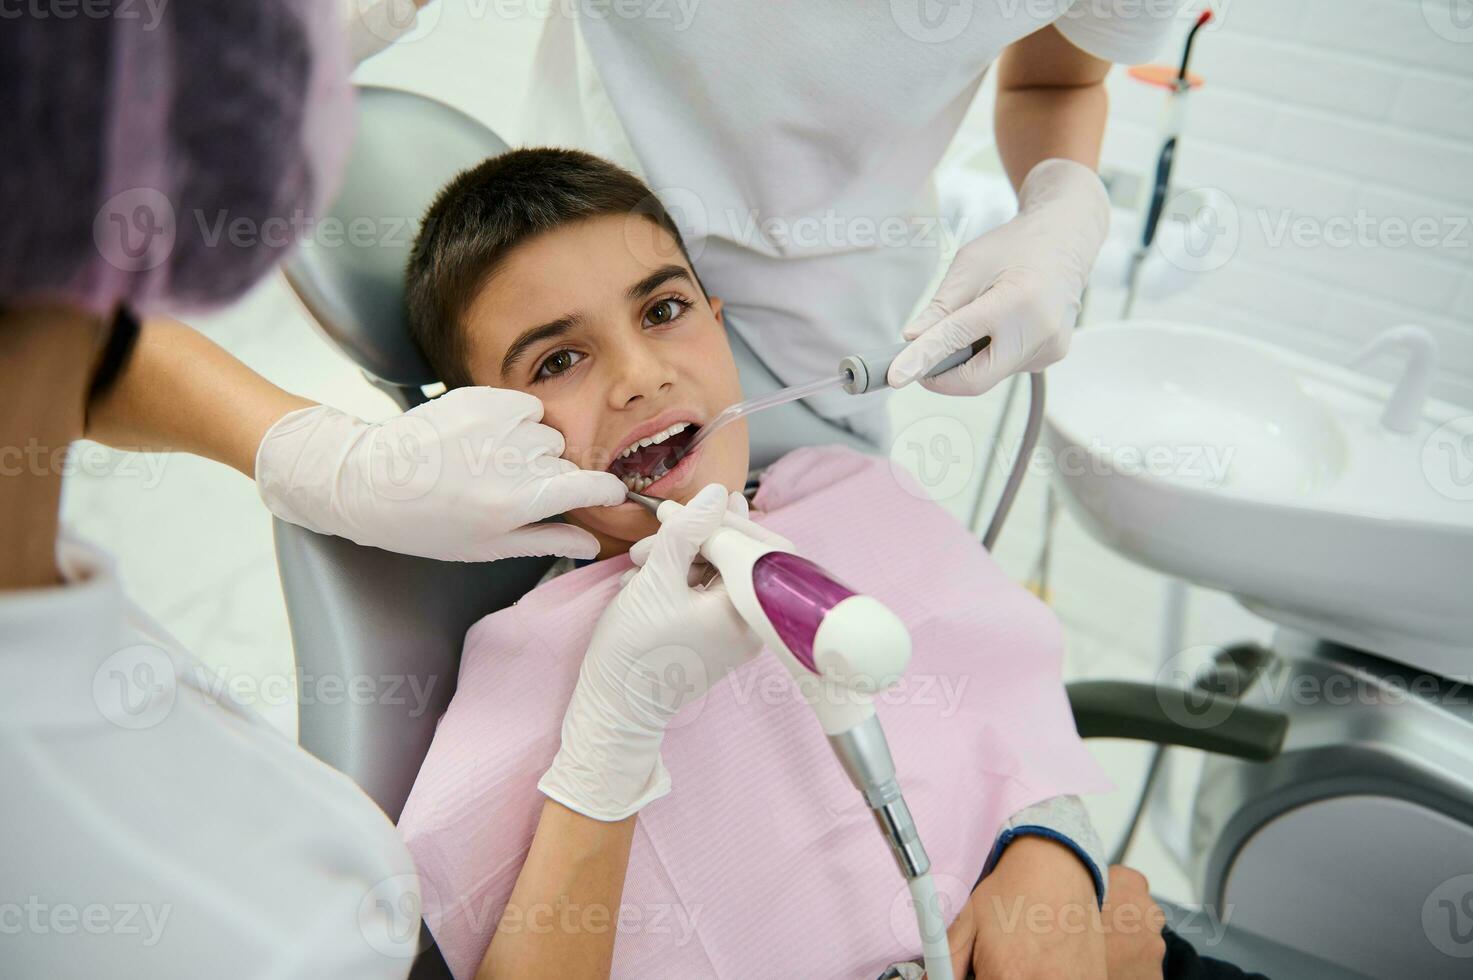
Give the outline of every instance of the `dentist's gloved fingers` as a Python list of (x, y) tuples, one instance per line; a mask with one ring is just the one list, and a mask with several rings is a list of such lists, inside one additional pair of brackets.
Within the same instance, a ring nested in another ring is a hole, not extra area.
[(957, 312), (940, 318), (916, 336), (891, 364), (886, 380), (893, 387), (903, 387), (929, 373), (935, 366), (955, 352), (970, 347), (973, 342), (988, 334), (988, 324), (968, 305)]
[[(527, 526), (504, 535), (501, 540), (501, 557), (506, 558), (561, 556), (582, 560), (596, 558), (600, 548), (598, 540), (588, 531), (567, 524), (553, 523), (541, 523)], [(475, 561), (479, 558), (474, 554), (452, 560)]]
[(1094, 171), (1078, 162), (1054, 158), (1036, 164), (1019, 187), (1019, 211), (1013, 219), (966, 244), (957, 254), (931, 302), (902, 331), (910, 345), (894, 360), (886, 377), (889, 384), (897, 388), (923, 377), (943, 359), (986, 336), (991, 338), (990, 347), (947, 374), (947, 380), (926, 387), (952, 394), (979, 394), (1014, 372), (1041, 370), (1065, 354), (1087, 278), (1108, 230), (1110, 213), (1108, 196)]
[(662, 519), (662, 524), (641, 571), (663, 578), (667, 587), (677, 582), (685, 586), (693, 562), (699, 554), (700, 547), (720, 525), (726, 512), (727, 492), (723, 486), (713, 483), (703, 488), (682, 507), (674, 501), (661, 505), (662, 514), (674, 507), (680, 508)]
[[(1038, 315), (1026, 286), (1013, 279), (1003, 279), (945, 324), (959, 323), (958, 333), (986, 335), (992, 338), (988, 346), (959, 366), (933, 378), (922, 378), (920, 382), (927, 389), (949, 395), (982, 394), (1014, 373), (1025, 370), (1040, 370), (1067, 350), (1070, 329), (1065, 328), (1052, 335), (1047, 352), (1030, 346), (1034, 341), (1029, 332), (1030, 320)], [(928, 337), (922, 336), (915, 344), (925, 343)], [(1064, 348), (1054, 355), (1055, 344)]]
[(723, 521), (724, 526), (737, 530), (762, 543), (786, 550), (793, 550), (793, 543), (782, 535), (759, 524), (747, 517), (728, 513)]
[(781, 535), (751, 520), (748, 502), (740, 492), (733, 492), (729, 495), (727, 513), (723, 521), (723, 525), (739, 531), (762, 543), (790, 550), (793, 543)]
[[(722, 521), (723, 526), (737, 530), (760, 542), (791, 551), (793, 546), (791, 541), (750, 519), (748, 505), (744, 497), (739, 492), (732, 492), (728, 498), (727, 512)], [(628, 554), (636, 568), (645, 564), (656, 537), (652, 535), (635, 543)], [(693, 564), (689, 583), (694, 585), (705, 577), (704, 564), (699, 560)]]
[(255, 476), (261, 497), (273, 514), (299, 526), (388, 550), (443, 560), (484, 561), (539, 553), (591, 557), (590, 535), (570, 528), (524, 530), (550, 517), (583, 507), (616, 505), (625, 499), (624, 484), (608, 472), (584, 471), (560, 455), (566, 447), (561, 433), (541, 423), (543, 404), (533, 395), (507, 389), (469, 387), (455, 390), (402, 414), (373, 424), (321, 404), (287, 414), (268, 429), (257, 451)]
[(984, 248), (976, 248), (982, 238), (964, 247), (956, 256), (931, 301), (902, 330), (903, 339), (914, 342), (890, 365), (886, 380), (892, 387), (902, 387), (923, 376), (945, 358), (989, 334), (984, 323), (978, 324), (975, 317), (962, 313), (991, 287), (1004, 270)]
[[(654, 543), (656, 535), (652, 534), (635, 542), (630, 549), (629, 556), (636, 568), (643, 566)], [(734, 491), (728, 494), (727, 503), (728, 516), (739, 514), (744, 518), (748, 512), (747, 505), (744, 497), (738, 492)]]
[(973, 301), (1002, 274), (1007, 265), (985, 247), (975, 247), (984, 238), (980, 238), (964, 246), (957, 254), (932, 299), (902, 330), (902, 339), (914, 340)]
[(751, 657), (760, 646), (723, 589), (691, 589), (686, 577), (702, 543), (720, 527), (728, 505), (726, 489), (711, 484), (684, 506), (669, 501), (644, 567), (630, 575), (597, 622), (563, 722), (561, 747), (538, 785), (545, 794), (582, 813), (603, 820), (619, 820), (670, 791), (671, 781), (659, 757), (666, 727), (681, 709), (697, 700), (738, 663)]
[(450, 390), (437, 398), (416, 407), (405, 414), (420, 414), (432, 416), (438, 420), (445, 418), (491, 423), (494, 428), (503, 432), (509, 431), (523, 422), (540, 422), (545, 409), (539, 398), (521, 391), (483, 386), (470, 386)]
[(556, 460), (556, 474), (543, 478), (530, 488), (530, 495), (525, 505), (525, 513), (530, 520), (541, 520), (579, 508), (609, 506), (615, 506), (625, 501), (627, 488), (619, 478), (608, 472), (581, 469), (567, 460)]

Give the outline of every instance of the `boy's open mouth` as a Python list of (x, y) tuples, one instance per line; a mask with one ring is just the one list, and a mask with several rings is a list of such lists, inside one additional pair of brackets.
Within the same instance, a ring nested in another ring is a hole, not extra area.
[(675, 466), (701, 426), (693, 422), (678, 422), (666, 429), (632, 443), (610, 464), (609, 471), (620, 478), (631, 489), (639, 493), (661, 478)]

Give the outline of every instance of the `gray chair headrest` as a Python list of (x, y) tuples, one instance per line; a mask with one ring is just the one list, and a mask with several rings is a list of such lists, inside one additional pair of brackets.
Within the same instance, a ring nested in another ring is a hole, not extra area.
[(357, 134), (338, 197), (285, 267), (287, 279), (327, 338), (375, 380), (394, 387), (415, 389), (438, 380), (409, 336), (404, 300), (404, 269), (421, 219), (437, 192), (457, 173), (508, 150), (508, 145), (481, 123), (460, 111), (422, 95), (376, 86), (359, 86)]

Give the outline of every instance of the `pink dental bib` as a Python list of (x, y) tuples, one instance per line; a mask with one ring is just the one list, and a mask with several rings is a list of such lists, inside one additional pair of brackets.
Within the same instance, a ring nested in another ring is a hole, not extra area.
[[(639, 813), (619, 914), (565, 904), (525, 911), (509, 928), (618, 930), (612, 972), (615, 978), (874, 978), (891, 962), (918, 956), (920, 944), (903, 880), (864, 803), (840, 768), (815, 718), (776, 659), (765, 652), (677, 714), (662, 747), (673, 791)], [(1007, 578), (971, 534), (886, 460), (831, 447), (796, 450), (768, 469), (754, 503), (760, 523), (792, 539), (798, 551), (850, 586), (883, 602), (904, 620), (913, 637), (914, 657), (901, 685), (878, 698), (878, 710), (949, 917), (966, 901), (1004, 819), (1025, 806), (1056, 795), (1107, 791), (1111, 786), (1076, 735), (1060, 678), (1063, 637), (1052, 613)], [(456, 978), (474, 976), (525, 859), (544, 799), (535, 786), (557, 751), (561, 720), (597, 617), (614, 594), (629, 560), (621, 556), (560, 576), (476, 624), (468, 634), (456, 690), (398, 824), (420, 870), (428, 922)]]

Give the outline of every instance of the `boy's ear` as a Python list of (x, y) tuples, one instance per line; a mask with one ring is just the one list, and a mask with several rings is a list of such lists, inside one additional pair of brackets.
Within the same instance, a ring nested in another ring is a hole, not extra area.
[(722, 301), (719, 297), (707, 296), (708, 304), (711, 308), (717, 323), (724, 327), (723, 312), (723, 305)]

